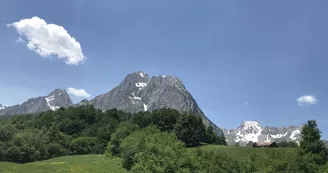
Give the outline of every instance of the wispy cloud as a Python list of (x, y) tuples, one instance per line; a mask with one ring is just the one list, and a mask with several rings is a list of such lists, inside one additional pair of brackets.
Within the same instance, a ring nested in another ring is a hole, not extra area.
[(67, 91), (68, 93), (78, 97), (90, 97), (91, 95), (87, 93), (84, 89), (79, 89), (73, 88), (69, 87), (71, 88), (67, 88)]
[[(41, 19), (38, 17), (33, 17), (28, 19), (23, 19), (17, 22), (12, 23), (7, 25), (7, 27), (14, 27), (18, 32), (21, 35), (26, 39), (27, 45), (29, 49), (34, 51), (43, 57), (47, 57), (51, 55), (55, 55), (60, 59), (64, 59), (67, 64), (72, 65), (77, 65), (84, 62), (86, 58), (82, 53), (82, 49), (80, 43), (76, 41), (73, 37), (70, 36), (63, 26), (58, 25), (54, 24), (47, 24), (45, 20)], [(17, 40), (19, 43), (24, 41), (20, 36)]]
[(297, 102), (299, 106), (308, 105), (313, 105), (317, 103), (317, 100), (315, 96), (313, 95), (303, 95), (305, 96), (300, 96), (297, 100)]
[(16, 38), (16, 43), (24, 43), (25, 42), (20, 36), (17, 40)]

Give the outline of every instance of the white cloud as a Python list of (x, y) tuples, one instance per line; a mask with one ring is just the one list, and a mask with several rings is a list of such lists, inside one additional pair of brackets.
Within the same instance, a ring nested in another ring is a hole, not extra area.
[(67, 91), (68, 93), (78, 97), (90, 97), (91, 95), (87, 93), (84, 89), (69, 88), (67, 88)]
[[(29, 19), (23, 19), (17, 22), (12, 23), (7, 25), (7, 27), (13, 27), (17, 30), (20, 35), (24, 36), (23, 38), (26, 39), (27, 45), (29, 49), (34, 51), (43, 57), (47, 57), (51, 55), (56, 55), (60, 59), (64, 59), (67, 64), (72, 65), (77, 65), (84, 62), (86, 58), (83, 54), (80, 43), (76, 41), (73, 37), (70, 36), (63, 26), (61, 26), (54, 24), (47, 24), (45, 20), (41, 19), (38, 17), (33, 17)], [(20, 37), (18, 37), (19, 43), (24, 40)]]
[(297, 102), (299, 106), (308, 105), (312, 105), (317, 103), (317, 101), (314, 95), (306, 95), (299, 97), (297, 100)]

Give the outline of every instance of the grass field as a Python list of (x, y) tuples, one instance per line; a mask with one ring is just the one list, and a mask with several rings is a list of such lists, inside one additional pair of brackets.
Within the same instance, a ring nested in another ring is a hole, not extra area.
[(215, 145), (207, 145), (200, 147), (204, 150), (209, 151), (218, 151), (226, 154), (230, 157), (241, 161), (245, 161), (249, 160), (251, 154), (254, 153), (255, 153), (260, 156), (266, 158), (268, 157), (270, 152), (275, 152), (280, 155), (291, 154), (293, 154), (296, 150), (296, 148), (257, 148), (237, 147), (225, 146)]
[[(79, 155), (77, 156), (65, 156), (47, 160), (24, 164), (19, 164), (4, 162), (0, 162), (0, 173), (127, 173), (127, 171), (122, 168), (122, 160), (119, 158), (107, 158), (103, 155)], [(295, 152), (295, 148), (251, 148), (235, 147), (212, 145), (205, 145), (200, 148), (207, 151), (218, 151), (227, 154), (228, 156), (241, 161), (245, 161), (249, 160), (251, 154), (255, 153), (263, 157), (268, 157), (271, 151), (275, 151), (279, 154), (291, 154)]]
[(65, 156), (47, 160), (24, 164), (18, 164), (12, 163), (0, 162), (0, 173), (127, 173), (127, 171), (122, 168), (122, 160), (119, 158), (107, 158), (103, 155), (80, 155), (78, 156)]

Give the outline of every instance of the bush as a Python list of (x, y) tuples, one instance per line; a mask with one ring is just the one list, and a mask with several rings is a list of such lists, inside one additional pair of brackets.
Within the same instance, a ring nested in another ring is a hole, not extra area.
[(105, 148), (101, 141), (100, 142), (97, 138), (89, 137), (81, 137), (74, 139), (71, 144), (71, 149), (74, 155), (75, 154), (99, 154), (104, 152), (104, 148)]
[(189, 162), (186, 163), (185, 155), (187, 152), (182, 142), (178, 141), (175, 135), (171, 133), (162, 132), (153, 126), (151, 126), (144, 129), (136, 132), (130, 135), (122, 141), (121, 147), (122, 156), (123, 160), (123, 164), (126, 169), (131, 169), (131, 172), (156, 172), (160, 173), (171, 172), (181, 172), (185, 171), (190, 170), (188, 165), (193, 165)]
[(287, 141), (289, 142), (285, 141), (283, 141), (278, 143), (277, 142), (277, 146), (280, 148), (294, 147), (298, 147), (297, 143), (292, 141)]

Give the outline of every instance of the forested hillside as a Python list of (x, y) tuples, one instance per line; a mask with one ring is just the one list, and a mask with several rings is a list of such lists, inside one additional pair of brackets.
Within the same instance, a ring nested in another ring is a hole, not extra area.
[(189, 147), (199, 146), (201, 142), (217, 144), (225, 144), (225, 140), (216, 136), (211, 127), (205, 128), (200, 117), (183, 113), (170, 109), (162, 109), (151, 112), (142, 112), (135, 114), (130, 114), (114, 109), (106, 111), (95, 110), (91, 105), (77, 107), (61, 108), (56, 111), (49, 111), (36, 114), (18, 115), (6, 120), (1, 120), (0, 133), (0, 160), (20, 163), (31, 162), (61, 156), (77, 154), (97, 154), (104, 153), (107, 144), (111, 139), (116, 140), (117, 136), (115, 132), (125, 128), (136, 130), (144, 128), (151, 124), (163, 132), (172, 132)]
[[(224, 138), (217, 136), (212, 127), (205, 128), (200, 117), (170, 109), (162, 109), (149, 112), (142, 112), (135, 114), (130, 114), (114, 109), (103, 111), (96, 109), (89, 105), (77, 107), (61, 108), (56, 111), (49, 111), (37, 114), (19, 115), (0, 121), (0, 161), (23, 163), (32, 162), (62, 156), (72, 155), (103, 154), (108, 158), (100, 162), (121, 161), (121, 167), (132, 172), (154, 172), (162, 173), (171, 172), (214, 173), (218, 172), (237, 173), (251, 173), (255, 172), (264, 173), (289, 172), (327, 172), (328, 151), (321, 139), (320, 132), (315, 121), (311, 120), (305, 124), (302, 131), (300, 147), (290, 149), (286, 148), (266, 149), (231, 147), (221, 147), (217, 145), (226, 145)], [(89, 166), (81, 160), (73, 163), (78, 165), (83, 162), (87, 170), (105, 169), (98, 164)], [(0, 164), (6, 166), (6, 170), (10, 170), (10, 164)], [(41, 169), (35, 164), (31, 163), (37, 169)], [(94, 160), (90, 164), (100, 163)], [(114, 164), (108, 164), (108, 170)], [(279, 145), (284, 148), (287, 145)], [(42, 162), (50, 166), (48, 162)], [(67, 169), (71, 169), (67, 163)], [(96, 157), (89, 158), (98, 159)]]

